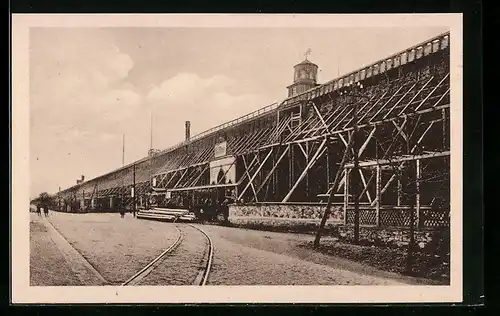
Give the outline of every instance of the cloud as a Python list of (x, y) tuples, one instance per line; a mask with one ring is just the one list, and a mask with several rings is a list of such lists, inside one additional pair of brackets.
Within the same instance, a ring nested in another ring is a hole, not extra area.
[(184, 140), (184, 122), (190, 119), (193, 135), (259, 108), (269, 103), (265, 95), (233, 93), (241, 83), (226, 75), (220, 74), (204, 77), (192, 71), (180, 72), (160, 82), (151, 82), (150, 87), (144, 91), (135, 88), (128, 79), (134, 65), (133, 59), (115, 45), (113, 39), (94, 29), (71, 31), (34, 31), (31, 37), (30, 71), (30, 147), (32, 188), (31, 193), (36, 195), (41, 191), (55, 192), (58, 186), (65, 188), (74, 184), (74, 180), (83, 173), (88, 179), (100, 175), (120, 166), (122, 159), (122, 135), (125, 135), (125, 163), (145, 157), (149, 148), (150, 138), (150, 113), (153, 113), (154, 148), (163, 149)]
[[(118, 166), (121, 161), (121, 135), (134, 133), (137, 118), (144, 98), (127, 81), (128, 76), (134, 65), (132, 58), (120, 50), (106, 34), (95, 29), (60, 30), (46, 29), (35, 29), (32, 34), (30, 45), (30, 147), (32, 187), (32, 195), (44, 189), (48, 191), (74, 184), (73, 178), (81, 174), (95, 176)], [(138, 151), (131, 143), (131, 152)]]
[(112, 123), (126, 120), (133, 116), (133, 112), (142, 103), (142, 96), (129, 87), (123, 84), (134, 64), (130, 56), (122, 52), (107, 37), (95, 30), (81, 30), (69, 33), (64, 31), (36, 33), (31, 44), (33, 53), (30, 61), (33, 69), (30, 74), (31, 82), (30, 86), (31, 96), (32, 128), (38, 128), (40, 124), (50, 121), (56, 121), (80, 130), (98, 128), (104, 128), (111, 132), (113, 128)]

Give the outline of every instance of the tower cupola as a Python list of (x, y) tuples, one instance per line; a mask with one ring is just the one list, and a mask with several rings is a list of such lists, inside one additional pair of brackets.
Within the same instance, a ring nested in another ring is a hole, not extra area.
[(294, 81), (292, 85), (288, 86), (288, 97), (290, 97), (304, 92), (316, 86), (317, 84), (317, 76), (318, 66), (307, 59), (307, 56), (310, 52), (310, 50), (307, 51), (305, 60), (298, 64), (294, 66)]

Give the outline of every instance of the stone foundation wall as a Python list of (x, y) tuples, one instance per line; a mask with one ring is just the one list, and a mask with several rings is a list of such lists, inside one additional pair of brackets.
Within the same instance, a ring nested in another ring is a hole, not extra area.
[[(229, 222), (232, 226), (263, 230), (311, 233), (316, 231), (320, 224), (325, 205), (303, 204), (249, 204), (245, 205), (229, 205)], [(364, 244), (403, 248), (408, 246), (410, 238), (409, 229), (396, 227), (379, 227), (360, 225), (360, 241)], [(325, 226), (325, 235), (333, 236), (346, 241), (352, 240), (354, 236), (353, 225), (344, 225), (343, 212), (342, 207), (332, 207), (332, 212)], [(446, 244), (449, 237), (449, 229), (444, 226), (439, 229), (416, 229), (414, 234), (415, 242), (420, 248), (435, 247), (435, 243)]]
[[(289, 219), (312, 220), (321, 220), (326, 205), (312, 204), (250, 204), (240, 205), (234, 204), (229, 206), (229, 220), (237, 220), (243, 218), (253, 218), (263, 220)], [(327, 221), (339, 222), (343, 222), (343, 213), (341, 208), (336, 207), (332, 207), (330, 217)]]
[[(302, 232), (302, 233), (315, 231), (319, 225), (324, 211), (324, 205), (314, 204), (247, 204), (243, 205), (230, 205), (229, 210), (229, 223), (234, 226), (255, 229), (275, 231)], [(332, 207), (332, 212), (326, 226), (330, 228), (343, 222), (343, 213), (340, 208)]]

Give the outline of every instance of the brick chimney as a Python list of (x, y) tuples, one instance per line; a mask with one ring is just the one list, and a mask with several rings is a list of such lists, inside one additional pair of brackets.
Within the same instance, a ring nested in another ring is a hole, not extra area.
[(188, 141), (190, 140), (190, 121), (186, 121), (185, 124), (185, 140)]

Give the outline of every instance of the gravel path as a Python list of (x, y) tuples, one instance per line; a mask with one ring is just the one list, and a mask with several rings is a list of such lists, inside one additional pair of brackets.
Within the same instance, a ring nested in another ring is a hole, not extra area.
[(43, 223), (41, 218), (34, 214), (30, 214), (30, 286), (60, 286), (64, 285), (71, 286), (83, 285), (76, 276), (60, 251), (52, 239), (46, 227)]
[(49, 220), (74, 248), (80, 252), (100, 273), (111, 284), (120, 284), (130, 277), (159, 255), (174, 242), (178, 235), (177, 229), (166, 223), (135, 219), (129, 214), (124, 218), (120, 218), (120, 214), (72, 214), (51, 212)]

